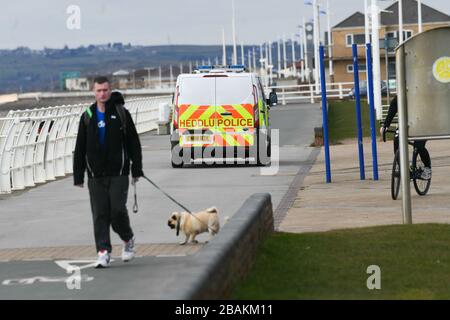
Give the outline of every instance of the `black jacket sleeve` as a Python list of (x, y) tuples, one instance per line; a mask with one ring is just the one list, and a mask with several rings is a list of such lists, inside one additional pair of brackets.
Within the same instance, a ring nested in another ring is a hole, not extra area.
[(388, 113), (384, 122), (383, 126), (386, 128), (387, 128), (390, 126), (393, 119), (397, 113), (398, 109), (397, 98), (397, 96), (392, 99), (392, 100), (389, 107)]
[(80, 185), (84, 183), (84, 178), (86, 167), (86, 139), (87, 133), (86, 126), (84, 120), (85, 113), (83, 113), (80, 118), (79, 126), (78, 131), (73, 159), (73, 169), (74, 185)]
[(131, 116), (130, 112), (125, 108), (124, 108), (126, 116), (127, 126), (126, 140), (128, 153), (132, 162), (131, 171), (133, 177), (140, 177), (144, 175), (142, 168), (142, 151), (139, 137), (134, 123)]

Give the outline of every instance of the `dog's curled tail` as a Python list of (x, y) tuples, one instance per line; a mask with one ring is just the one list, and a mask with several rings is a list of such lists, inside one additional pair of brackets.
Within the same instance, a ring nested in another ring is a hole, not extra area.
[(211, 213), (218, 213), (218, 211), (216, 207), (211, 207), (207, 209), (206, 208), (206, 212)]

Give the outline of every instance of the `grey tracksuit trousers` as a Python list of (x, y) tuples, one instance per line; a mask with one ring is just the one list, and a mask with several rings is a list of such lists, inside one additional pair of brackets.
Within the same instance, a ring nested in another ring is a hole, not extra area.
[(123, 241), (128, 241), (133, 238), (133, 232), (130, 226), (130, 222), (126, 206), (129, 184), (129, 176), (112, 176), (106, 177), (89, 178), (88, 185), (89, 190), (91, 207), (93, 216), (94, 230), (95, 239), (97, 252), (101, 250), (106, 250), (111, 253), (112, 249), (110, 238), (110, 226), (118, 234)]

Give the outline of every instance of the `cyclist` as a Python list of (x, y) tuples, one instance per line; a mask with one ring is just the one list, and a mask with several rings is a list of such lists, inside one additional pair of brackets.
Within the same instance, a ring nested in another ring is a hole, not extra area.
[[(425, 149), (426, 140), (420, 140), (418, 141), (414, 141), (414, 148), (417, 148), (420, 156), (425, 166), (421, 176), (424, 180), (431, 179), (431, 162), (429, 154), (426, 148)], [(380, 129), (381, 136), (386, 129), (390, 127), (392, 121), (398, 111), (397, 96), (395, 96), (391, 101), (389, 108), (388, 113), (384, 122)], [(399, 144), (398, 130), (394, 138), (394, 154), (397, 152)]]

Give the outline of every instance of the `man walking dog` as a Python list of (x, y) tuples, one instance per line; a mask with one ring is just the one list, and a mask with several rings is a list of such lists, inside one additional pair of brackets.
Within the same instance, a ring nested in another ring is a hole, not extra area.
[(96, 268), (108, 267), (110, 263), (110, 257), (112, 249), (110, 238), (110, 226), (119, 235), (123, 242), (122, 257), (123, 262), (133, 260), (135, 253), (134, 245), (135, 241), (126, 206), (129, 185), (130, 163), (131, 159), (132, 184), (136, 183), (139, 177), (143, 176), (141, 144), (135, 126), (128, 110), (124, 108), (124, 100), (121, 94), (117, 92), (112, 92), (109, 80), (105, 77), (97, 77), (94, 81), (95, 102), (81, 115), (73, 160), (74, 186), (83, 187), (85, 172), (87, 170), (90, 201), (93, 218), (95, 240), (98, 257)]

